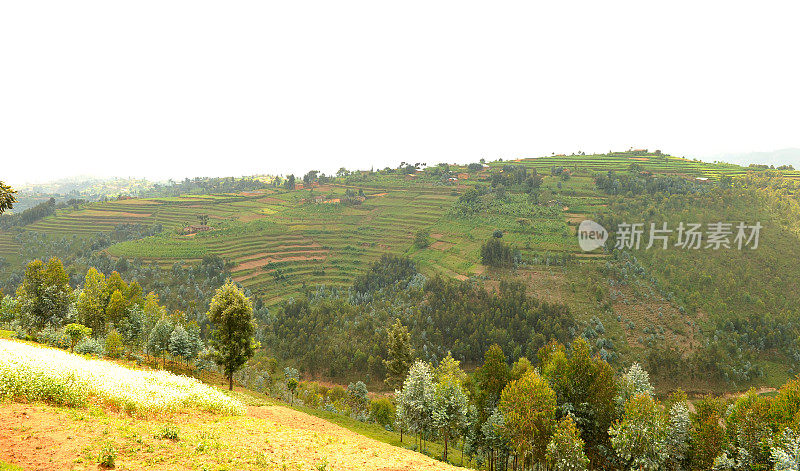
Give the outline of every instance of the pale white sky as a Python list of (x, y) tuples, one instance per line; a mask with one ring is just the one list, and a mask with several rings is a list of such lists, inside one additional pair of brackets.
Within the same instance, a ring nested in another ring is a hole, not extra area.
[(345, 1), (48, 1), (29, 0), (0, 2), (0, 180), (23, 183), (83, 174), (160, 178), (296, 172), (395, 165), (401, 161), (428, 162), (476, 160), (641, 147), (694, 156), (800, 147), (800, 92), (798, 88), (798, 2), (629, 1), (545, 2)]

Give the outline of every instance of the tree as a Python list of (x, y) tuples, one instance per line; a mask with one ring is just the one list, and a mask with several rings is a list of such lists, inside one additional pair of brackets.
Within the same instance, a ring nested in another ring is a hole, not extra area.
[(484, 410), (489, 413), (495, 409), (500, 399), (500, 394), (507, 385), (509, 373), (507, 360), (500, 345), (492, 344), (486, 351), (484, 355), (483, 364), (478, 370), (476, 374), (480, 391), (480, 402)]
[(505, 427), (505, 421), (502, 413), (499, 409), (495, 409), (485, 421), (481, 427), (481, 431), (485, 440), (485, 444), (489, 458), (489, 471), (494, 469), (495, 456), (502, 451), (507, 450), (507, 445), (506, 434), (504, 433)]
[(460, 361), (453, 359), (451, 352), (448, 351), (447, 355), (439, 363), (434, 372), (435, 381), (442, 383), (448, 379), (452, 379), (460, 385), (463, 385), (467, 378), (466, 374), (460, 367)]
[(684, 394), (682, 398), (674, 403), (670, 408), (668, 416), (669, 422), (667, 445), (668, 449), (670, 469), (675, 470), (680, 470), (687, 456), (690, 421), (688, 404)]
[(116, 326), (120, 324), (123, 319), (127, 317), (128, 313), (128, 308), (127, 303), (121, 291), (116, 289), (111, 296), (105, 310), (106, 316), (106, 320)]
[(19, 303), (15, 297), (8, 295), (0, 299), (0, 324), (8, 324), (12, 322), (16, 318), (19, 316)]
[(303, 181), (306, 186), (307, 186), (311, 183), (317, 181), (319, 171), (316, 170), (312, 170), (308, 172), (303, 176)]
[(395, 323), (390, 329), (388, 333), (388, 359), (383, 361), (387, 371), (385, 382), (392, 389), (397, 388), (404, 380), (413, 361), (413, 350), (410, 344), (410, 334), (405, 326), (397, 318)]
[(350, 404), (354, 409), (360, 411), (365, 409), (369, 403), (368, 392), (366, 384), (360, 380), (355, 383), (350, 383), (347, 388), (347, 393)]
[(593, 355), (591, 347), (584, 339), (580, 338), (571, 343), (571, 351), (568, 356), (563, 345), (552, 343), (545, 346), (536, 354), (540, 358), (542, 375), (548, 379), (550, 385), (556, 393), (561, 416), (571, 414), (581, 432), (581, 436), (585, 443), (586, 453), (590, 460), (593, 468), (607, 466), (607, 452), (611, 447), (608, 432), (610, 426), (617, 417), (618, 407), (615, 401), (618, 390), (618, 385), (612, 367), (597, 355)]
[(189, 346), (188, 351), (187, 360), (193, 360), (198, 357), (200, 353), (203, 349), (203, 342), (201, 337), (200, 328), (196, 322), (191, 322), (188, 327), (187, 331), (189, 342)]
[(76, 307), (80, 323), (91, 328), (95, 335), (100, 335), (105, 331), (106, 283), (105, 276), (94, 268), (90, 268), (86, 274), (83, 288), (78, 296)]
[(408, 426), (410, 430), (419, 434), (424, 443), (425, 438), (432, 430), (432, 414), (435, 402), (435, 389), (433, 381), (433, 374), (430, 367), (427, 363), (418, 360), (412, 365), (400, 391), (396, 393), (398, 405), (397, 410), (398, 415)]
[(619, 457), (626, 462), (628, 469), (638, 469), (644, 471), (662, 471), (669, 456), (668, 443), (668, 424), (666, 416), (658, 403), (649, 394), (641, 393), (626, 402), (623, 419), (615, 423), (609, 430), (613, 447)]
[(77, 323), (72, 323), (65, 326), (65, 334), (69, 337), (70, 341), (70, 351), (74, 351), (74, 347), (85, 337), (88, 337), (92, 335), (92, 329)]
[(177, 325), (170, 336), (169, 347), (169, 351), (173, 356), (185, 359), (190, 355), (190, 339), (188, 333), (181, 325)]
[(574, 421), (571, 416), (566, 416), (556, 424), (552, 438), (547, 447), (546, 454), (546, 460), (552, 471), (584, 471), (588, 469), (589, 461), (584, 451), (584, 441), (580, 438), (580, 433)]
[(619, 402), (623, 406), (631, 398), (641, 394), (646, 394), (653, 397), (654, 389), (650, 382), (648, 372), (642, 368), (639, 363), (634, 362), (627, 372), (623, 375), (621, 380)]
[(107, 335), (105, 341), (105, 351), (106, 355), (112, 358), (119, 358), (124, 352), (123, 344), (123, 340), (121, 335), (116, 329), (112, 329)]
[(27, 265), (22, 283), (17, 290), (16, 295), (21, 313), (28, 319), (29, 325), (25, 326), (29, 332), (43, 328), (46, 324), (60, 326), (66, 315), (71, 299), (72, 291), (68, 283), (68, 277), (60, 259), (53, 257), (46, 264), (40, 260), (34, 260)]
[[(484, 243), (481, 247), (481, 263), (486, 266), (503, 267), (509, 267), (513, 265), (515, 261), (515, 254), (511, 247), (498, 238), (493, 236)], [(498, 235), (502, 235), (501, 231)]]
[(253, 336), (255, 329), (253, 321), (253, 310), (251, 302), (244, 294), (232, 281), (228, 280), (223, 286), (216, 290), (216, 293), (212, 299), (208, 315), (213, 327), (211, 344), (214, 349), (213, 357), (216, 363), (222, 367), (229, 382), (229, 389), (233, 391), (233, 375), (254, 353), (256, 346)]
[(444, 441), (443, 460), (447, 463), (448, 445), (450, 438), (457, 437), (459, 433), (467, 424), (468, 400), (456, 375), (452, 374), (445, 374), (435, 388), (433, 412), (433, 426), (438, 430)]
[(154, 357), (162, 357), (162, 367), (164, 367), (166, 358), (164, 356), (169, 350), (171, 335), (174, 329), (172, 321), (168, 318), (162, 318), (155, 325), (149, 335), (146, 347), (147, 352)]
[(9, 186), (0, 181), (0, 215), (5, 211), (13, 208), (13, 205), (16, 201), (14, 194), (17, 192)]
[(793, 430), (787, 427), (782, 433), (776, 445), (770, 448), (771, 459), (775, 463), (774, 468), (775, 471), (796, 471), (800, 470), (800, 436)]
[(414, 246), (421, 249), (426, 248), (431, 245), (430, 236), (430, 232), (425, 229), (420, 229), (415, 235)]
[(143, 310), (138, 306), (134, 306), (129, 311), (127, 316), (121, 320), (119, 327), (119, 331), (123, 338), (124, 343), (132, 350), (141, 344), (145, 333), (147, 332), (145, 328), (146, 320)]
[(550, 441), (555, 421), (556, 403), (556, 395), (545, 379), (535, 372), (529, 372), (520, 379), (510, 383), (502, 390), (499, 408), (505, 420), (505, 432), (512, 447), (524, 458), (530, 456), (534, 463), (543, 463), (547, 445)]
[(293, 398), (296, 390), (299, 384), (299, 383), (298, 379), (294, 378), (289, 378), (287, 382), (287, 387), (291, 394), (290, 399), (290, 405), (294, 404), (293, 403)]
[(720, 455), (725, 446), (725, 432), (722, 425), (722, 417), (725, 404), (719, 399), (707, 397), (695, 404), (695, 412), (691, 417), (692, 424), (690, 434), (689, 460), (692, 464), (693, 469), (710, 469), (716, 457)]

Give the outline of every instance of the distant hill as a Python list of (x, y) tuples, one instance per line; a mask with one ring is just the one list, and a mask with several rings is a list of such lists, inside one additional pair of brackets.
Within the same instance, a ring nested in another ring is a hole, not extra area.
[(720, 154), (709, 158), (714, 160), (738, 164), (746, 166), (750, 164), (764, 164), (777, 167), (781, 165), (791, 165), (795, 168), (800, 168), (800, 148), (788, 148), (767, 152), (756, 152), (742, 153)]

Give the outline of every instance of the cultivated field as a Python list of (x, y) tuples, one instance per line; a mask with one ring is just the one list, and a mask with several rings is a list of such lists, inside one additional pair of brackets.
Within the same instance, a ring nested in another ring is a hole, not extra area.
[(4, 399), (46, 402), (59, 405), (84, 406), (90, 403), (99, 403), (129, 413), (148, 416), (194, 409), (231, 414), (244, 414), (244, 404), (193, 378), (178, 376), (165, 371), (134, 370), (105, 361), (89, 359), (56, 349), (0, 339), (0, 398)]

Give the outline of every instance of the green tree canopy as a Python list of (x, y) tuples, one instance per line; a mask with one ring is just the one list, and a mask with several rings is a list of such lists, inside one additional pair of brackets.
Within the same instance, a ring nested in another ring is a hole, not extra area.
[(556, 394), (550, 387), (545, 379), (535, 372), (530, 372), (521, 378), (508, 384), (502, 391), (499, 408), (505, 420), (505, 432), (512, 447), (523, 457), (530, 457), (535, 464), (544, 463), (546, 447), (550, 441), (555, 423), (556, 403)]
[(17, 298), (20, 310), (25, 317), (28, 331), (39, 330), (47, 324), (60, 326), (64, 319), (71, 301), (72, 291), (68, 284), (68, 276), (60, 259), (53, 257), (46, 264), (40, 260), (34, 260), (27, 265), (22, 283), (17, 290)]
[(254, 353), (256, 345), (253, 336), (255, 329), (253, 318), (253, 309), (249, 299), (243, 293), (230, 279), (226, 284), (219, 288), (212, 299), (208, 317), (214, 327), (212, 334), (211, 344), (214, 350), (213, 357), (216, 363), (222, 367), (229, 382), (229, 389), (233, 390), (233, 375)]
[(13, 205), (16, 201), (14, 194), (17, 192), (9, 186), (0, 181), (0, 214), (9, 209), (13, 209)]
[(388, 359), (383, 361), (387, 371), (385, 382), (390, 388), (394, 389), (401, 385), (407, 375), (413, 361), (413, 350), (410, 343), (410, 335), (407, 328), (397, 319), (395, 323), (390, 329), (388, 333)]

